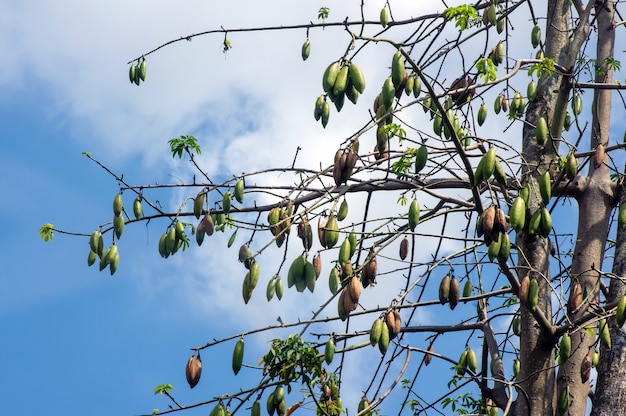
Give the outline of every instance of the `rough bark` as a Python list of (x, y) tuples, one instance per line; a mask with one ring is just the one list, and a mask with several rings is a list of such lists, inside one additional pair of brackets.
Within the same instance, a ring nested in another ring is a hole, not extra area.
[[(554, 362), (553, 340), (547, 338), (543, 335), (544, 331), (537, 323), (526, 307), (521, 306), (521, 317), (520, 358), (522, 364), (520, 370), (518, 394), (514, 414), (521, 416), (554, 414), (555, 404), (555, 373), (551, 369)], [(558, 142), (551, 146), (541, 146), (537, 144), (533, 127), (541, 116), (552, 121), (559, 96), (553, 92), (561, 88), (561, 76), (555, 73), (551, 76), (545, 75), (539, 80), (537, 98), (528, 105), (523, 134), (523, 159), (528, 163), (522, 166), (523, 183), (531, 183), (531, 189), (538, 190), (537, 179), (546, 168), (556, 153)], [(552, 316), (549, 259), (549, 240), (522, 232), (517, 235), (517, 244), (521, 252), (518, 261), (520, 279), (528, 272), (531, 278), (536, 277), (539, 284), (539, 307), (547, 317)], [(569, 16), (569, 2), (564, 0), (548, 1), (548, 20), (546, 24), (546, 56), (558, 62), (569, 62), (567, 51)], [(540, 205), (540, 196), (535, 191), (531, 196), (530, 211), (534, 212)]]
[[(579, 310), (572, 314), (571, 318), (576, 319), (597, 306), (600, 283), (600, 276), (608, 233), (610, 216), (613, 205), (613, 196), (611, 192), (611, 182), (605, 156), (599, 167), (590, 162), (588, 186), (578, 200), (579, 211), (577, 237), (571, 269), (572, 283), (576, 278), (583, 288), (583, 292), (588, 294), (587, 300)], [(559, 367), (558, 391), (569, 385), (570, 392), (568, 414), (577, 415), (585, 414), (588, 394), (590, 390), (589, 380), (583, 383), (581, 377), (581, 365), (585, 358), (594, 351), (595, 335), (579, 327), (571, 336), (572, 346), (570, 359)], [(614, 32), (612, 3), (598, 2), (595, 10), (598, 34), (597, 61), (600, 66), (596, 72), (596, 82), (611, 82), (612, 70), (605, 66), (606, 59), (613, 56)], [(611, 94), (610, 90), (595, 90), (592, 111), (593, 115), (591, 137), (591, 148), (607, 144), (610, 122)]]
[[(609, 318), (611, 337), (611, 349), (601, 348), (601, 359), (597, 368), (598, 375), (591, 416), (597, 416), (621, 415), (626, 414), (626, 366), (626, 326), (622, 328), (617, 328), (614, 318)], [(612, 272), (622, 279), (626, 279), (626, 229), (620, 229), (617, 234), (615, 256)], [(626, 295), (626, 284), (615, 278), (610, 282), (608, 302), (615, 302)]]

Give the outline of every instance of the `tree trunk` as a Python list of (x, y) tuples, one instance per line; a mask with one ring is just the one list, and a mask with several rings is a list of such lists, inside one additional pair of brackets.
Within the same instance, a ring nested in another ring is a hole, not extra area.
[[(575, 320), (597, 306), (600, 283), (600, 276), (608, 233), (610, 216), (613, 205), (613, 196), (611, 190), (611, 182), (605, 154), (600, 164), (596, 165), (591, 160), (587, 186), (578, 200), (579, 210), (577, 238), (572, 263), (570, 285), (577, 279), (588, 296), (581, 308), (572, 315), (571, 319)], [(568, 385), (570, 390), (568, 414), (581, 415), (586, 414), (586, 404), (590, 389), (588, 380), (583, 383), (581, 376), (581, 364), (593, 351), (596, 336), (583, 328), (576, 328), (571, 335), (571, 355), (568, 361), (560, 366), (557, 380), (559, 392)], [(612, 71), (604, 62), (613, 57), (614, 34), (613, 19), (613, 4), (609, 2), (599, 2), (595, 8), (598, 30), (596, 83), (611, 83)], [(591, 135), (591, 149), (595, 148), (599, 145), (607, 146), (609, 133), (611, 101), (611, 91), (599, 89), (594, 91), (592, 128)]]
[[(515, 410), (515, 414), (519, 416), (554, 414), (555, 398), (555, 373), (549, 369), (553, 366), (554, 358), (553, 341), (545, 337), (543, 331), (524, 304), (520, 309), (521, 321), (520, 352), (521, 367), (519, 376), (520, 384)], [(556, 146), (541, 146), (536, 143), (534, 125), (541, 116), (552, 121), (558, 97), (554, 92), (560, 88), (561, 76), (555, 73), (551, 76), (543, 75), (538, 84), (537, 98), (529, 104), (523, 134), (523, 146), (522, 155), (527, 164), (523, 165), (522, 177), (524, 183), (531, 183), (531, 189), (538, 189), (537, 183), (540, 168), (544, 171), (556, 152)], [(538, 307), (548, 318), (552, 316), (549, 259), (549, 243), (548, 239), (523, 232), (519, 232), (516, 241), (521, 253), (518, 260), (518, 272), (520, 279), (527, 273), (539, 283), (539, 300)], [(546, 57), (552, 58), (559, 63), (567, 58), (565, 49), (568, 42), (569, 1), (555, 0), (548, 3), (548, 20), (546, 24)], [(539, 208), (541, 199), (537, 191), (531, 194), (530, 208), (532, 213)]]

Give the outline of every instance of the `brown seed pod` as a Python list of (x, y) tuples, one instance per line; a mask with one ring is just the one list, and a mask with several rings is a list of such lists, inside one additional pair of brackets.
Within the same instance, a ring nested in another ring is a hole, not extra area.
[(583, 299), (583, 294), (582, 287), (577, 280), (573, 282), (570, 288), (570, 295), (568, 301), (568, 311), (570, 314), (578, 310), (578, 309), (582, 303)]
[(581, 363), (580, 373), (581, 375), (581, 379), (582, 383), (586, 383), (589, 379), (590, 378), (591, 366), (592, 366), (591, 359), (589, 355), (587, 355)]
[(425, 355), (424, 359), (424, 363), (427, 367), (429, 365), (432, 360), (433, 355), (429, 353), (433, 353), (434, 351), (434, 347), (432, 343), (431, 343), (428, 348), (427, 351), (429, 352)]
[(329, 219), (320, 217), (318, 220), (318, 237), (321, 245), (326, 248), (325, 241), (325, 230), (328, 220)]
[(335, 162), (333, 169), (333, 178), (337, 187), (339, 187), (342, 181), (343, 170), (344, 168), (346, 159), (345, 158), (345, 154), (343, 154), (338, 158), (340, 159)]
[(320, 254), (318, 253), (313, 259), (312, 263), (314, 268), (316, 278), (318, 278), (321, 272), (322, 266), (322, 262)]
[(495, 217), (496, 211), (495, 206), (492, 205), (484, 211), (483, 216), (483, 222), (482, 220), (484, 238), (486, 243), (489, 244), (491, 243), (491, 236), (494, 229), (495, 221)]
[(405, 260), (408, 255), (409, 246), (409, 242), (407, 237), (405, 236), (400, 245), (399, 254), (401, 260)]
[(449, 275), (445, 275), (441, 280), (438, 293), (440, 302), (442, 305), (446, 303), (449, 299), (450, 283), (450, 277)]
[(366, 260), (366, 263), (363, 269), (362, 280), (363, 287), (365, 288), (372, 284), (372, 287), (375, 283), (375, 279), (377, 275), (377, 262), (373, 246), (370, 250)]
[(509, 108), (509, 101), (507, 96), (503, 96), (501, 106), (502, 111), (506, 112), (504, 113), (508, 112)]
[(352, 264), (350, 260), (348, 260), (341, 268), (341, 279), (342, 281), (349, 277), (353, 275), (353, 269)]
[(395, 315), (390, 311), (389, 311), (385, 313), (384, 320), (386, 326), (387, 326), (389, 334), (389, 340), (393, 339), (397, 335), (394, 331), (395, 327)]
[(506, 230), (507, 225), (506, 218), (504, 212), (501, 208), (497, 207), (495, 210), (494, 227), (496, 231), (503, 232), (503, 234)]
[(186, 378), (190, 386), (190, 388), (194, 388), (198, 383), (200, 379), (202, 371), (202, 364), (199, 351), (197, 357), (195, 354), (190, 357), (187, 363), (186, 368)]
[(520, 303), (525, 304), (527, 303), (528, 298), (528, 294), (530, 282), (530, 279), (528, 275), (525, 275), (522, 279), (520, 283), (520, 287), (519, 289), (518, 296), (520, 300)]
[(203, 218), (204, 224), (203, 228), (206, 235), (209, 236), (213, 235), (215, 229), (215, 225), (212, 217), (208, 211)]
[(345, 304), (346, 306), (346, 298), (350, 299), (348, 300), (349, 304), (348, 306), (352, 307), (352, 303), (349, 295), (347, 294), (346, 289), (343, 289), (340, 294), (338, 301), (338, 314), (342, 321), (346, 320), (349, 314), (350, 310), (346, 309)]
[(454, 100), (457, 105), (461, 105), (467, 102), (474, 94), (475, 90), (476, 89), (472, 88), (473, 82), (469, 76), (465, 78), (458, 78), (453, 81), (450, 88), (452, 90), (465, 89), (451, 94), (452, 99)]
[(343, 306), (345, 310), (348, 314), (356, 309), (358, 305), (358, 301), (355, 302), (352, 298), (349, 287), (347, 287), (342, 290), (343, 295), (341, 296), (340, 301), (343, 300)]
[(363, 287), (361, 283), (358, 278), (354, 275), (353, 275), (347, 287), (348, 291), (349, 291), (350, 297), (355, 304), (357, 304), (361, 295)]
[(394, 330), (398, 335), (401, 331), (402, 325), (402, 322), (399, 310), (398, 309), (394, 309), (392, 312), (395, 318), (395, 325)]
[(345, 164), (342, 170), (341, 181), (346, 182), (350, 177), (356, 164), (357, 159), (357, 155), (352, 146), (347, 153), (345, 160)]
[(593, 158), (594, 167), (597, 169), (603, 164), (605, 153), (604, 145), (601, 143), (599, 143), (596, 148), (595, 151)]
[(457, 306), (460, 296), (460, 287), (458, 281), (454, 276), (450, 280), (449, 290), (449, 294), (448, 298), (450, 309), (453, 310)]

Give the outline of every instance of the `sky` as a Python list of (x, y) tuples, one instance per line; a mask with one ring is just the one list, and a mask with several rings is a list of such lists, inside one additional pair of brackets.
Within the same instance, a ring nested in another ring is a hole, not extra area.
[[(330, 6), (332, 21), (359, 15), (358, 2), (300, 2), (211, 1), (161, 2), (112, 0), (98, 3), (63, 0), (54, 3), (37, 0), (26, 2), (0, 1), (0, 121), (0, 173), (2, 177), (0, 205), (0, 275), (4, 285), (0, 295), (0, 331), (4, 339), (0, 348), (0, 389), (5, 395), (2, 413), (27, 415), (44, 414), (133, 415), (168, 409), (169, 399), (152, 394), (156, 384), (171, 383), (178, 402), (189, 404), (258, 383), (258, 373), (246, 368), (235, 378), (229, 366), (235, 339), (203, 353), (204, 377), (194, 391), (187, 387), (183, 371), (192, 347), (257, 327), (274, 325), (278, 316), (288, 322), (305, 319), (330, 295), (326, 287), (307, 297), (288, 291), (282, 302), (265, 302), (261, 283), (249, 305), (243, 306), (239, 289), (245, 271), (236, 259), (236, 251), (225, 248), (231, 233), (217, 234), (203, 244), (166, 260), (159, 258), (156, 245), (168, 222), (128, 225), (120, 242), (120, 266), (115, 276), (87, 267), (88, 238), (56, 234), (52, 242), (41, 242), (36, 231), (45, 223), (52, 223), (57, 229), (88, 234), (111, 218), (111, 204), (120, 187), (113, 177), (81, 153), (87, 152), (133, 185), (190, 181), (196, 173), (184, 160), (173, 160), (166, 141), (184, 134), (197, 136), (203, 151), (196, 160), (211, 177), (221, 180), (270, 167), (290, 166), (299, 145), (298, 166), (310, 168), (329, 165), (338, 146), (369, 119), (362, 106), (347, 104), (339, 116), (333, 109), (329, 126), (324, 130), (312, 117), (313, 102), (321, 92), (319, 77), (329, 62), (342, 55), (346, 47), (341, 29), (316, 30), (308, 34), (313, 48), (309, 60), (303, 63), (299, 52), (307, 31), (234, 33), (227, 35), (234, 48), (223, 54), (221, 33), (176, 43), (147, 57), (147, 80), (138, 87), (128, 82), (128, 62), (166, 42), (209, 29), (272, 26), (316, 21), (319, 6)], [(372, 67), (362, 102), (371, 103), (389, 69), (377, 62), (386, 62), (394, 50), (374, 47), (371, 54), (360, 55), (361, 68)], [(346, 401), (354, 406), (362, 390), (358, 364), (346, 369)], [(267, 347), (266, 336), (246, 336), (246, 363), (255, 364)], [(181, 189), (155, 195), (163, 206), (175, 211), (186, 193)], [(277, 251), (262, 256), (262, 279), (268, 279), (283, 256)], [(277, 172), (258, 177), (264, 185), (284, 184), (290, 174)], [(440, 312), (426, 308), (412, 323), (431, 323)], [(366, 7), (367, 18), (376, 20), (383, 1)], [(396, 7), (399, 17), (419, 14), (421, 10)], [(362, 360), (379, 361), (373, 350), (362, 353)], [(250, 236), (243, 231), (237, 234), (236, 248)], [(381, 296), (395, 293), (396, 287), (379, 288)], [(185, 414), (205, 414), (211, 409), (203, 406)], [(507, 124), (502, 119), (491, 124), (502, 132)], [(125, 207), (131, 207), (133, 196), (124, 193)], [(384, 211), (386, 202), (383, 198), (374, 209)], [(272, 332), (272, 336), (287, 336), (288, 330)], [(429, 376), (447, 381), (433, 369)], [(363, 200), (356, 196), (350, 202), (358, 206)], [(444, 320), (454, 318), (446, 311)]]

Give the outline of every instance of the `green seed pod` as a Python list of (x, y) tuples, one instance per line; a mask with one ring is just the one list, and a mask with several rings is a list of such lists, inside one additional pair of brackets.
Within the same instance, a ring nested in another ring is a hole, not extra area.
[(389, 329), (385, 323), (381, 327), (381, 334), (378, 342), (378, 346), (380, 351), (382, 355), (385, 355), (389, 345)]
[(357, 91), (362, 94), (364, 92), (366, 84), (364, 76), (362, 72), (358, 66), (352, 62), (350, 62), (349, 69), (349, 79), (352, 84)]
[(113, 275), (116, 271), (118, 267), (119, 263), (119, 253), (117, 245), (114, 242), (110, 248), (110, 250), (107, 261), (110, 269), (110, 275)]
[(611, 347), (611, 340), (609, 328), (605, 317), (598, 322), (598, 332), (601, 344), (605, 346), (608, 349), (612, 348)]
[(547, 127), (547, 123), (544, 117), (540, 117), (537, 121), (535, 133), (536, 140), (539, 145), (544, 145), (547, 139), (548, 131)]
[(539, 45), (541, 38), (541, 30), (539, 26), (538, 25), (534, 25), (531, 32), (531, 43), (533, 48), (535, 48)]
[(321, 118), (322, 126), (325, 128), (328, 123), (329, 119), (330, 109), (328, 102), (324, 101), (323, 106), (323, 108)]
[(230, 212), (231, 206), (231, 201), (232, 199), (230, 191), (227, 191), (224, 195), (222, 203), (222, 208), (225, 215), (226, 215)]
[(571, 124), (571, 117), (569, 112), (566, 112), (566, 113), (563, 126), (566, 131), (569, 131)]
[(97, 253), (91, 250), (90, 249), (88, 256), (88, 261), (87, 259), (88, 266), (92, 266), (95, 262), (98, 257)]
[(245, 186), (244, 178), (240, 178), (237, 182), (234, 189), (234, 194), (235, 198), (239, 203), (243, 203)]
[(624, 324), (626, 320), (626, 296), (622, 296), (618, 302), (618, 304), (616, 308), (616, 324), (618, 328), (621, 328)]
[(261, 413), (260, 402), (258, 398), (253, 404), (251, 411), (251, 416), (261, 416)]
[(123, 207), (122, 197), (120, 193), (118, 193), (114, 198), (113, 204), (113, 208), (114, 216), (118, 216), (122, 213)]
[(140, 80), (145, 82), (147, 70), (147, 64), (145, 59), (142, 59), (142, 60), (139, 66), (139, 72), (138, 72)]
[(409, 96), (413, 93), (413, 89), (415, 80), (415, 78), (414, 74), (410, 74), (407, 78), (407, 80), (405, 84), (404, 91), (407, 96)]
[(337, 215), (337, 220), (340, 221), (344, 220), (347, 216), (348, 212), (348, 204), (346, 199), (344, 198), (341, 204), (340, 205)]
[[(345, 65), (340, 68), (339, 72), (335, 81), (332, 92), (335, 97), (338, 98), (344, 94), (347, 88), (349, 71), (349, 65)], [(335, 105), (337, 102), (335, 99)], [(339, 107), (338, 110), (339, 112)]]
[(101, 256), (103, 251), (103, 238), (101, 232), (98, 230), (96, 230), (91, 234), (89, 242), (91, 251), (95, 252), (98, 256)]
[(330, 64), (326, 69), (323, 75), (322, 82), (323, 90), (327, 93), (332, 90), (336, 80), (339, 73), (339, 61), (335, 61)]
[(413, 94), (414, 98), (418, 98), (421, 93), (421, 87), (422, 85), (420, 77), (416, 74), (414, 74), (414, 78), (415, 78), (413, 86)]
[(472, 295), (473, 289), (473, 285), (471, 281), (468, 277), (464, 285), (463, 290), (462, 297), (465, 298), (469, 297)]
[(559, 416), (561, 416), (565, 415), (569, 406), (569, 385), (567, 385), (560, 390), (558, 401), (557, 408)]
[(528, 293), (528, 306), (531, 311), (535, 311), (538, 303), (538, 282), (536, 278), (534, 278), (530, 280), (530, 281)]
[(276, 290), (276, 280), (275, 278), (271, 278), (268, 282), (268, 284), (266, 290), (266, 296), (268, 303), (272, 299), (275, 294)]
[(381, 319), (377, 318), (376, 318), (372, 325), (370, 332), (370, 343), (373, 347), (374, 346), (378, 344), (383, 331), (382, 326), (386, 326)]
[(329, 338), (329, 339), (325, 345), (324, 359), (325, 359), (326, 364), (330, 364), (333, 360), (335, 351), (335, 346), (332, 338)]
[(281, 300), (284, 292), (284, 288), (282, 278), (281, 280), (280, 276), (276, 276), (276, 295), (279, 300)]
[(356, 251), (357, 247), (357, 238), (354, 229), (352, 229), (348, 237), (348, 239), (350, 243), (350, 257), (352, 257)]
[(531, 80), (527, 87), (527, 97), (529, 101), (534, 101), (536, 97), (537, 91), (537, 87), (534, 81)]
[(502, 103), (503, 97), (502, 95), (498, 95), (495, 100), (494, 103), (494, 112), (497, 114), (499, 114), (502, 109)]
[(416, 174), (420, 172), (425, 166), (427, 162), (428, 158), (428, 150), (426, 146), (422, 145), (417, 150), (416, 155), (415, 168), (415, 172)]
[(272, 392), (268, 397), (266, 403), (266, 409), (269, 415), (269, 416), (273, 416), (273, 413), (274, 415), (276, 409), (274, 403), (274, 392)]
[(565, 165), (565, 169), (566, 177), (571, 180), (575, 178), (578, 173), (578, 163), (576, 158), (573, 153), (573, 151), (570, 151), (566, 159)]
[(232, 364), (232, 368), (235, 375), (237, 375), (241, 368), (242, 367), (244, 350), (244, 341), (241, 337), (237, 342), (235, 346), (233, 351)]
[(565, 363), (568, 359), (570, 355), (571, 347), (571, 339), (568, 333), (564, 333), (561, 339), (559, 346), (559, 357), (558, 361), (560, 365), (561, 364)]
[(497, 21), (496, 6), (493, 4), (491, 4), (488, 9), (487, 16), (488, 16), (488, 20), (491, 25), (497, 25)]
[(512, 322), (512, 328), (513, 332), (516, 336), (520, 336), (521, 332), (521, 320), (519, 316), (517, 315), (516, 315)]
[(395, 95), (395, 89), (393, 81), (391, 75), (384, 81), (381, 93), (382, 103), (385, 110), (391, 109)]
[[(316, 280), (316, 274), (315, 269), (312, 263), (307, 261), (304, 268), (304, 280), (306, 288), (313, 294), (315, 286)], [(297, 282), (296, 283), (297, 290), (299, 288)]]
[(383, 28), (386, 28), (388, 24), (389, 20), (389, 11), (386, 5), (381, 9), (380, 14), (380, 22)]
[(496, 25), (497, 33), (500, 34), (504, 31), (505, 25), (505, 19), (503, 18), (499, 18)]
[(419, 204), (416, 199), (413, 199), (409, 207), (408, 220), (409, 230), (414, 231), (419, 221), (420, 215), (420, 209)]
[[(400, 49), (398, 49), (395, 53), (392, 59), (391, 71), (392, 77), (392, 81), (395, 89), (396, 89), (400, 87), (404, 79), (406, 70), (405, 69), (405, 59)], [(394, 95), (395, 91), (394, 89)]]
[(338, 258), (339, 265), (344, 266), (349, 261), (350, 257), (350, 243), (347, 237), (343, 242), (341, 246), (339, 251)]
[(487, 106), (484, 102), (480, 107), (477, 116), (477, 121), (479, 126), (483, 125), (486, 119), (487, 115), (487, 110), (488, 112)]
[(582, 111), (582, 100), (580, 96), (581, 95), (575, 94), (574, 95), (572, 99), (571, 106), (573, 113), (575, 117), (579, 115)]
[(161, 257), (165, 258), (169, 257), (170, 254), (168, 250), (167, 251), (167, 246), (166, 242), (168, 237), (168, 233), (166, 231), (160, 238), (158, 246), (158, 250)]
[(144, 217), (143, 216), (143, 212), (142, 205), (141, 200), (142, 202), (142, 196), (137, 196), (133, 203), (133, 211), (135, 218), (135, 219), (139, 220)]
[(120, 238), (123, 232), (124, 226), (125, 224), (124, 219), (122, 215), (116, 215), (113, 220), (114, 230), (117, 239), (119, 239)]
[(135, 82), (135, 76), (137, 69), (135, 65), (133, 64), (132, 63), (129, 69), (129, 79), (131, 84)]
[(306, 61), (308, 58), (310, 54), (311, 49), (311, 45), (308, 38), (307, 38), (303, 44), (301, 50), (301, 54), (303, 61)]
[(329, 288), (331, 292), (333, 295), (337, 293), (339, 288), (339, 273), (337, 268), (333, 267), (329, 275)]
[(526, 205), (523, 200), (521, 196), (517, 196), (514, 200), (509, 211), (509, 221), (512, 228), (517, 232), (521, 231), (525, 224), (526, 209)]
[(466, 359), (467, 368), (474, 373), (477, 373), (478, 369), (477, 360), (477, 358), (475, 353), (471, 348), (467, 350)]

